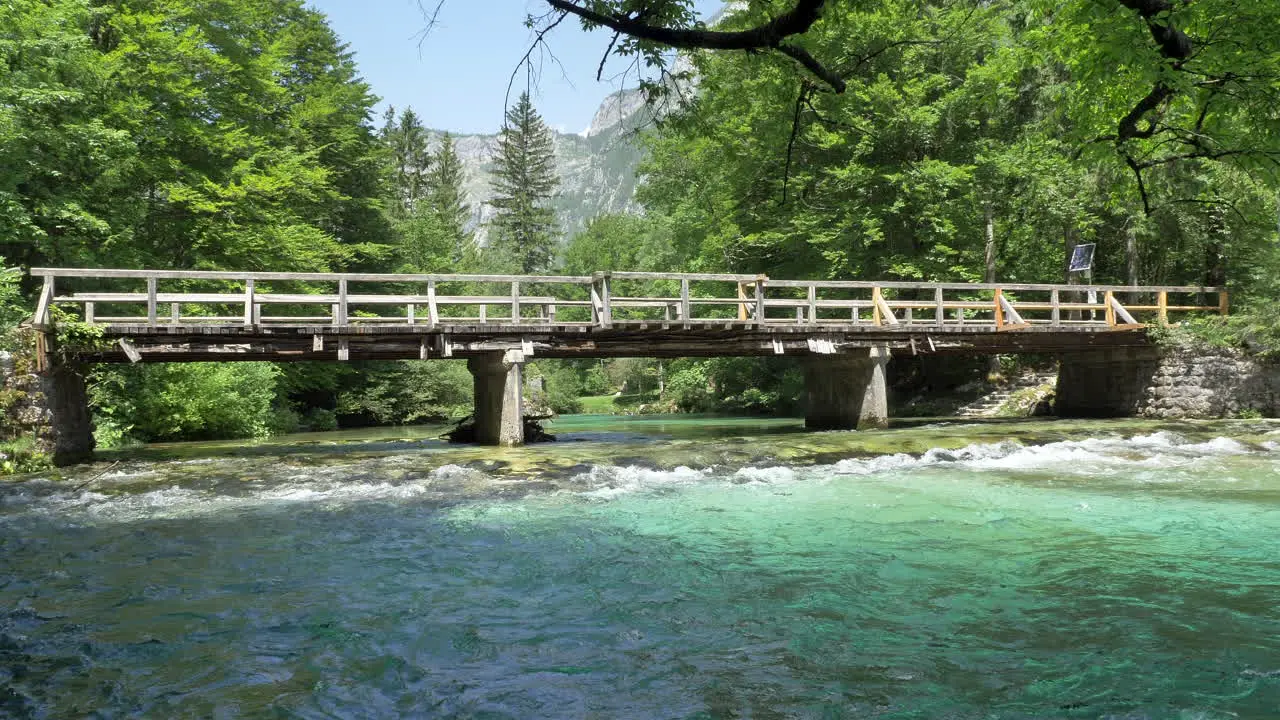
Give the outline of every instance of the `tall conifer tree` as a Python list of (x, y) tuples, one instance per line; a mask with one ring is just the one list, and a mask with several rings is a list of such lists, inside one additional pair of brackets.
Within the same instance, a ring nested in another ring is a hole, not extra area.
[(498, 212), (490, 223), (495, 235), (495, 246), (520, 272), (531, 273), (548, 270), (555, 255), (557, 224), (554, 210), (548, 205), (559, 183), (556, 174), (552, 133), (532, 105), (526, 91), (507, 112), (500, 136), (497, 156), (495, 160), (493, 205)]
[(473, 235), (466, 229), (470, 216), (470, 209), (464, 200), (464, 169), (451, 135), (446, 132), (441, 139), (440, 147), (434, 155), (427, 182), (429, 202), (437, 216), (440, 229), (453, 243), (453, 259), (455, 263), (461, 261)]
[(395, 215), (402, 217), (411, 215), (417, 203), (427, 192), (427, 176), (431, 161), (426, 130), (412, 108), (407, 108), (397, 115), (394, 109), (389, 109), (386, 115), (386, 125), (381, 133), (390, 153), (393, 198), (392, 209)]

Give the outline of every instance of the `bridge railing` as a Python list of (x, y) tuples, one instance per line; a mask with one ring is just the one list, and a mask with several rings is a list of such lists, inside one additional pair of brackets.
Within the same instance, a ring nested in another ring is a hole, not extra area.
[(30, 273), (45, 280), (34, 320), (37, 326), (51, 325), (54, 306), (65, 307), (75, 319), (97, 324), (136, 326), (348, 326), (364, 325), (612, 327), (655, 324), (680, 327), (713, 324), (908, 327), (924, 326), (1010, 330), (1035, 326), (1069, 327), (1102, 326), (1121, 328), (1170, 323), (1172, 317), (1205, 312), (1227, 314), (1229, 297), (1223, 288), (1190, 286), (1129, 286), (998, 283), (993, 284), (854, 281), (780, 280), (760, 275), (695, 273), (599, 272), (589, 276), (236, 272), (35, 268)]

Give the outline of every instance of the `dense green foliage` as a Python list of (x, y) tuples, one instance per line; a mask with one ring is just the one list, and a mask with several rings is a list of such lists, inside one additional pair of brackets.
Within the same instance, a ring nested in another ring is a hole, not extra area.
[[(0, 7), (0, 253), (23, 266), (42, 265), (311, 271), (452, 269), (469, 245), (459, 163), (447, 139), (431, 154), (427, 130), (407, 111), (380, 133), (370, 124), (374, 98), (356, 71), (354, 60), (320, 14), (297, 0), (191, 3), (174, 0), (17, 0)], [(348, 366), (249, 365), (106, 368), (95, 373), (94, 403), (101, 439), (107, 443), (216, 436), (251, 437), (273, 430), (331, 427), (344, 411), (363, 421), (395, 422), (460, 413), (457, 370), (376, 367), (361, 375)], [(32, 306), (28, 298), (0, 298), (0, 308)]]
[[(1260, 315), (1280, 293), (1280, 248), (1276, 230), (1280, 129), (1275, 120), (1280, 57), (1267, 33), (1280, 19), (1280, 5), (1254, 3), (1239, 22), (1239, 5), (1226, 0), (1171, 6), (1149, 19), (1118, 0), (973, 3), (880, 1), (874, 4), (827, 2), (822, 19), (795, 41), (841, 75), (846, 87), (840, 94), (781, 54), (700, 52), (689, 55), (698, 77), (697, 90), (647, 138), (648, 154), (639, 195), (647, 211), (643, 219), (601, 219), (568, 245), (566, 268), (611, 267), (618, 257), (644, 268), (647, 258), (661, 258), (662, 269), (753, 272), (791, 278), (1060, 282), (1074, 244), (1097, 242), (1094, 281), (1123, 284), (1230, 284), (1238, 317), (1226, 326), (1235, 338), (1264, 338), (1274, 323)], [(691, 363), (674, 369), (669, 388), (683, 406), (705, 409), (747, 407), (723, 363)], [(724, 20), (723, 29), (756, 27), (790, 3), (753, 2)], [(656, 24), (691, 25), (689, 2), (647, 3)], [(760, 374), (753, 388), (795, 400), (799, 385)], [(1192, 43), (1191, 55), (1172, 57), (1156, 36)], [(654, 45), (635, 41), (620, 51), (649, 57)], [(606, 13), (625, 5), (604, 1), (591, 6)]]
[(412, 109), (399, 112), (389, 109), (380, 135), (388, 157), (388, 167), (386, 208), (398, 241), (399, 270), (411, 272), (434, 272), (450, 270), (471, 253), (471, 234), (467, 228), (470, 212), (464, 200), (462, 167), (450, 135), (446, 133), (439, 141), (437, 151), (431, 152), (431, 136)]
[[(564, 244), (553, 206), (558, 185), (551, 135), (526, 92), (507, 110), (499, 143), (488, 247), (477, 248), (454, 139), (427, 129), (413, 109), (389, 110), (375, 129), (371, 91), (322, 15), (297, 0), (11, 0), (0, 7), (0, 254), (13, 264), (192, 269), (545, 272), (584, 274), (603, 269), (733, 271), (792, 278), (1059, 281), (1075, 243), (1097, 242), (1093, 280), (1111, 283), (1228, 284), (1237, 318), (1197, 326), (1203, 339), (1273, 352), (1280, 344), (1273, 302), (1280, 294), (1280, 243), (1277, 239), (1280, 57), (1271, 34), (1280, 23), (1280, 4), (1212, 0), (1175, 4), (1159, 0), (829, 1), (812, 28), (787, 40), (840, 78), (839, 88), (780, 52), (687, 53), (689, 72), (663, 76), (648, 87), (681, 100), (641, 141), (646, 153), (638, 195), (644, 215), (601, 216)], [(463, 415), (470, 402), (470, 381), (457, 363), (112, 367), (96, 372), (95, 409), (104, 442), (234, 436), (354, 424), (419, 422)], [(794, 364), (773, 360), (540, 362), (529, 367), (557, 411), (576, 411), (579, 395), (641, 398), (646, 407), (763, 412), (796, 410), (802, 382)], [(591, 0), (589, 8), (668, 27), (698, 27), (691, 0)], [(32, 299), (12, 272), (0, 277), (0, 325), (13, 325)], [(751, 0), (723, 19), (723, 29), (757, 27), (789, 3)], [(654, 67), (675, 69), (661, 44), (622, 36), (612, 49)]]
[(266, 436), (271, 431), (274, 384), (280, 370), (268, 363), (193, 363), (184, 365), (168, 364), (144, 365), (127, 372), (103, 371), (91, 386), (91, 403), (95, 409), (96, 432), (101, 444), (108, 446), (119, 444), (124, 437), (144, 438), (149, 440), (207, 439), (257, 437)]

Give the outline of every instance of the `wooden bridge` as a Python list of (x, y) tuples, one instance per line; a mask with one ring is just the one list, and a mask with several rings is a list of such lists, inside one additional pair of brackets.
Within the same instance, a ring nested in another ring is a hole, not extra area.
[(1091, 347), (1147, 344), (1145, 325), (1190, 312), (1227, 312), (1227, 293), (1219, 288), (1176, 286), (1158, 287), (782, 280), (753, 275), (678, 273), (603, 272), (588, 276), (441, 275), (270, 273), (34, 268), (30, 273), (45, 280), (34, 322), (38, 328), (53, 325), (53, 308), (65, 308), (66, 318), (99, 325), (112, 346), (80, 353), (85, 362), (143, 361), (416, 359), (462, 358), (509, 349), (540, 357), (783, 355), (835, 354), (850, 348), (886, 347), (915, 354), (954, 351), (970, 353), (1057, 352)]
[(1227, 292), (1215, 287), (783, 280), (757, 275), (693, 273), (599, 272), (589, 276), (565, 276), (240, 272), (35, 268), (30, 273), (44, 282), (32, 325), (48, 334), (56, 322), (79, 321), (102, 328), (100, 342), (60, 350), (76, 363), (233, 361), (342, 361), (364, 359), (467, 359), (476, 379), (476, 416), (482, 442), (518, 444), (522, 364), (530, 357), (566, 358), (782, 355), (808, 357), (809, 425), (836, 428), (882, 423), (887, 417), (883, 372), (890, 353), (1069, 353), (1094, 349), (1147, 347), (1152, 343), (1145, 328), (1191, 313), (1227, 313)]

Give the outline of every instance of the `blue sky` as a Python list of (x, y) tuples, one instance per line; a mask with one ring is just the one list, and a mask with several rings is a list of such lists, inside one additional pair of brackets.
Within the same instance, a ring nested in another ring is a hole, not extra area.
[[(445, 0), (437, 25), (425, 38), (420, 35), (427, 22), (417, 0), (310, 0), (311, 5), (328, 15), (332, 27), (355, 54), (361, 73), (385, 105), (412, 106), (430, 127), (464, 133), (495, 132), (501, 123), (505, 96), (511, 74), (530, 45), (533, 35), (522, 23), (529, 13), (540, 14), (548, 8), (542, 0)], [(583, 33), (575, 19), (567, 19), (547, 39), (560, 65), (545, 57), (540, 64), (542, 71), (534, 90), (535, 103), (549, 125), (566, 133), (585, 130), (602, 99), (621, 86), (607, 79), (623, 70), (625, 62), (615, 59), (606, 68), (603, 83), (595, 80), (596, 69), (611, 36), (606, 32)], [(709, 15), (723, 3), (716, 0), (695, 0), (699, 10)], [(512, 95), (525, 88), (524, 72), (519, 73)], [(422, 0), (422, 4), (434, 8), (435, 0)], [(634, 75), (626, 85), (635, 85)]]

